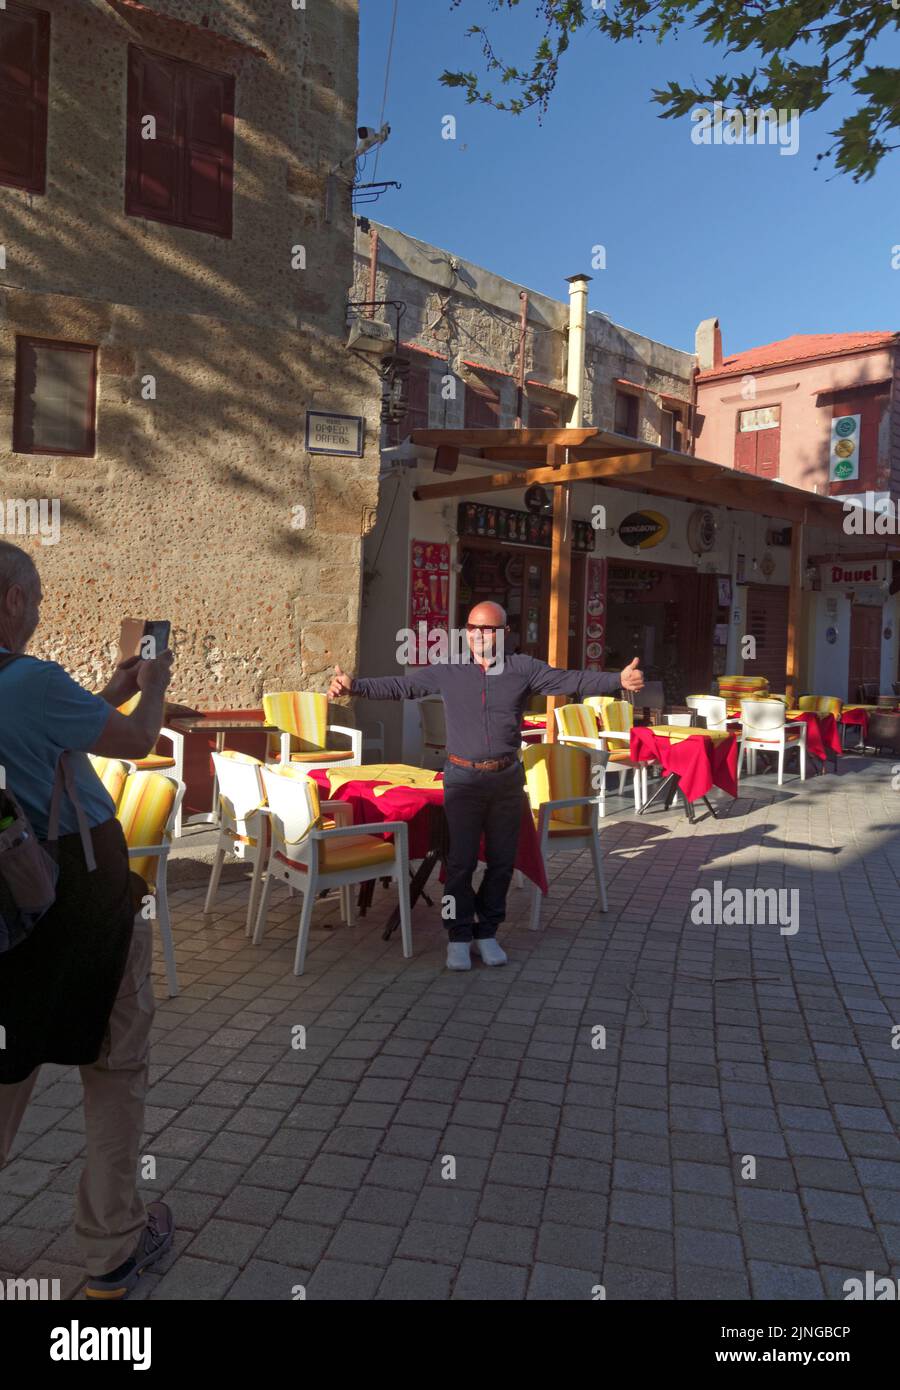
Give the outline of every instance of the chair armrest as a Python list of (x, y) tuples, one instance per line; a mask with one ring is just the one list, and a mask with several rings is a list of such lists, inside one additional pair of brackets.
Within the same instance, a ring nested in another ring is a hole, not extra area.
[(160, 845), (128, 847), (128, 858), (157, 857), (168, 854), (171, 847), (169, 844), (158, 844)]
[(545, 808), (550, 809), (565, 809), (596, 804), (597, 798), (593, 797), (582, 797), (554, 800), (541, 802), (538, 809), (542, 812)]
[(361, 761), (362, 753), (362, 730), (353, 727), (330, 724), (327, 727), (329, 732), (343, 735), (349, 738), (354, 758)]
[(185, 735), (177, 731), (164, 726), (160, 730), (158, 738), (163, 738), (170, 742), (172, 746), (173, 756), (183, 764), (183, 756)]
[(326, 811), (333, 815), (337, 824), (345, 823), (349, 825), (352, 824), (352, 808), (349, 802), (338, 800), (331, 801), (322, 801), (319, 803), (321, 812)]
[(601, 739), (588, 736), (580, 736), (559, 733), (557, 741), (561, 743), (585, 746), (599, 751), (604, 751), (599, 747)]
[(352, 835), (393, 833), (400, 838), (408, 836), (408, 827), (406, 821), (392, 822), (363, 823), (350, 826), (325, 829), (314, 829), (311, 833), (313, 838), (320, 839)]
[(597, 736), (597, 740), (605, 740), (609, 739), (626, 740), (630, 741), (630, 735), (631, 731), (615, 731), (599, 730)]

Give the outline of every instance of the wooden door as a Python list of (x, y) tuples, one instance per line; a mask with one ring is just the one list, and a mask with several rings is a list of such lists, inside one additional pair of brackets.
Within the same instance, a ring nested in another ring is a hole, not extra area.
[(882, 610), (881, 606), (853, 604), (851, 610), (850, 647), (848, 693), (851, 702), (858, 698), (858, 687), (863, 684), (880, 688)]
[(749, 586), (747, 593), (747, 612), (746, 633), (756, 640), (756, 659), (743, 661), (743, 675), (760, 676), (767, 678), (771, 693), (784, 693), (787, 670), (787, 628), (788, 592), (785, 586)]

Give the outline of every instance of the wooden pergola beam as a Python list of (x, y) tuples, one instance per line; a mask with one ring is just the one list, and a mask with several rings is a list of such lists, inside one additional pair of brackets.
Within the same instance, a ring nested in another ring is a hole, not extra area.
[[(558, 486), (572, 482), (598, 480), (636, 474), (648, 474), (653, 467), (647, 454), (638, 453), (633, 455), (585, 459), (572, 463), (523, 470), (517, 473), (486, 474), (482, 477), (459, 479), (444, 483), (424, 484), (413, 491), (414, 500), (437, 499), (463, 495), (471, 495), (529, 487), (535, 484)], [(560, 449), (559, 454), (564, 458), (566, 450)]]
[[(559, 668), (568, 669), (569, 618), (571, 579), (571, 491), (569, 485), (559, 485), (554, 488), (551, 564), (548, 659), (550, 665)], [(565, 703), (566, 696), (548, 697), (546, 735), (548, 743), (556, 743), (555, 709)], [(548, 461), (552, 470), (554, 464), (561, 464), (565, 456), (563, 448), (551, 447), (548, 451)], [(567, 473), (569, 469), (559, 468), (559, 473)]]
[(598, 432), (595, 428), (566, 429), (561, 427), (557, 429), (536, 429), (508, 430), (486, 429), (442, 430), (413, 430), (409, 440), (415, 445), (432, 448), (448, 445), (460, 448), (462, 452), (478, 456), (487, 448), (507, 447), (515, 449), (522, 447), (538, 446), (546, 448), (558, 445), (571, 448), (597, 438)]

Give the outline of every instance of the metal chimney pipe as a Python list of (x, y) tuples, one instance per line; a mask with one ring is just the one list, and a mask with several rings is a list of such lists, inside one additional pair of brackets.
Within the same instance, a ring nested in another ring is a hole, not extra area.
[(582, 427), (583, 421), (583, 401), (588, 285), (592, 277), (585, 274), (579, 274), (568, 278), (570, 302), (567, 371), (567, 393), (574, 398), (566, 425), (572, 428)]

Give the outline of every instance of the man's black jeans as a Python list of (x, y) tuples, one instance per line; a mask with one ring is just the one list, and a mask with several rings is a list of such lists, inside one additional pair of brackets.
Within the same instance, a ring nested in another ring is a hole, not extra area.
[[(449, 830), (449, 851), (444, 895), (450, 899), (454, 915), (446, 920), (450, 942), (492, 938), (505, 916), (507, 894), (513, 871), (519, 836), (525, 784), (524, 768), (517, 758), (511, 766), (498, 772), (481, 772), (447, 762), (444, 768), (445, 808)], [(481, 835), (485, 836), (486, 870), (477, 894), (472, 890), (472, 878), (477, 866)]]

